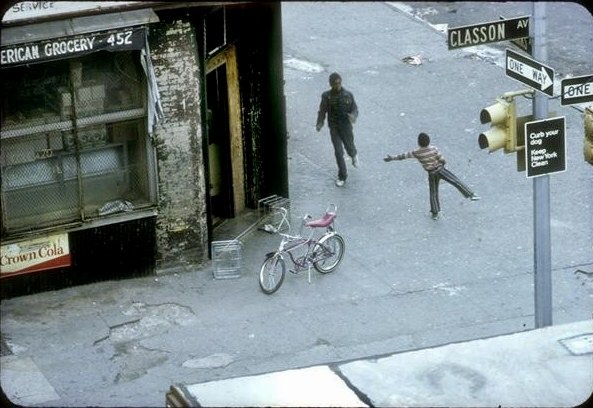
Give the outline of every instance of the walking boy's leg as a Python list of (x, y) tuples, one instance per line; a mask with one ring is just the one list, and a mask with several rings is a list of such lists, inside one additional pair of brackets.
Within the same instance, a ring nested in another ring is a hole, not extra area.
[(438, 190), (440, 178), (439, 172), (429, 172), (428, 175), (429, 186), (430, 202), (432, 216), (436, 219), (440, 210), (440, 206), (438, 194)]
[(347, 170), (343, 155), (344, 155), (344, 149), (342, 144), (342, 140), (337, 130), (332, 128), (330, 131), (331, 139), (334, 149), (335, 157), (338, 168), (338, 180), (346, 181), (347, 177)]
[(353, 131), (351, 126), (344, 125), (340, 133), (341, 134), (344, 146), (348, 155), (353, 158), (357, 156), (357, 150), (354, 142), (354, 138)]
[(450, 184), (456, 187), (461, 194), (466, 198), (469, 198), (475, 196), (472, 190), (450, 171), (444, 168), (440, 172), (441, 177)]

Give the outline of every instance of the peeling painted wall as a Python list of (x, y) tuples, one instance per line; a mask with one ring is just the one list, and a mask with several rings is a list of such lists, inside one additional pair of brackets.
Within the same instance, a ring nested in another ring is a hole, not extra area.
[(202, 138), (200, 80), (201, 76), (194, 30), (190, 23), (179, 20), (169, 23), (160, 23), (152, 26), (149, 39), (156, 80), (159, 88), (164, 115), (164, 120), (155, 128), (155, 139), (158, 168), (159, 210), (157, 221), (157, 268), (165, 268), (205, 261), (208, 256), (208, 243), (204, 159), (202, 149)]

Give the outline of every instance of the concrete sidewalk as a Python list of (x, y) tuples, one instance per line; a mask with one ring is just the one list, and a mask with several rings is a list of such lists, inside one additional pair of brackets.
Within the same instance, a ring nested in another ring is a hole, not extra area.
[(410, 407), (441, 406), (477, 407), (514, 406), (529, 407), (571, 407), (581, 405), (591, 397), (593, 390), (593, 321), (589, 320), (508, 335), (441, 346), (375, 358), (368, 358), (341, 364), (332, 364), (196, 384), (176, 385), (177, 389), (192, 406), (350, 406), (406, 406)]

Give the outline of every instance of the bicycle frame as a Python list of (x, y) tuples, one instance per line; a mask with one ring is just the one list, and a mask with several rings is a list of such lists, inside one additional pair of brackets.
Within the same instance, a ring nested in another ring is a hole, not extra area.
[[(322, 218), (314, 219), (307, 213), (302, 219), (300, 229), (297, 235), (292, 235), (288, 233), (280, 233), (277, 227), (276, 231), (282, 238), (279, 246), (276, 251), (268, 253), (259, 271), (259, 284), (264, 293), (271, 294), (277, 291), (283, 283), (286, 271), (286, 259), (290, 259), (295, 268), (288, 271), (295, 273), (306, 268), (308, 272), (308, 282), (311, 283), (311, 266), (324, 275), (335, 270), (343, 258), (345, 246), (344, 239), (335, 231), (334, 222), (337, 215), (337, 208), (336, 204), (330, 204)], [(287, 209), (281, 208), (283, 215), (283, 222), (287, 221)], [(303, 237), (303, 230), (306, 226), (308, 232)], [(296, 255), (298, 250), (302, 251)]]
[[(330, 204), (327, 209), (324, 217), (318, 220), (310, 221), (313, 217), (307, 213), (302, 219), (298, 235), (293, 235), (277, 232), (283, 237), (276, 252), (268, 253), (267, 257), (278, 256), (285, 260), (286, 253), (295, 267), (295, 273), (308, 268), (308, 282), (311, 283), (311, 266), (315, 263), (328, 257), (331, 253), (321, 241), (324, 237), (336, 234), (334, 227), (334, 219), (337, 212), (337, 206), (334, 204)], [(327, 250), (325, 254), (316, 254), (312, 252), (318, 244)], [(314, 238), (315, 232), (320, 228), (325, 228), (325, 232), (318, 238)], [(295, 256), (294, 253), (298, 249), (306, 247), (306, 252), (300, 256)], [(279, 209), (284, 210), (282, 222), (286, 220), (287, 209), (281, 208)], [(301, 235), (306, 226), (308, 233), (306, 238)]]

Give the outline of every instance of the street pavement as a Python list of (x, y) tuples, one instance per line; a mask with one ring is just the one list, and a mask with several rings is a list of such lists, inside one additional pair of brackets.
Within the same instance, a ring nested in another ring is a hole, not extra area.
[[(531, 333), (534, 326), (532, 193), (530, 180), (515, 170), (515, 158), (498, 152), (491, 155), (478, 149), (477, 135), (486, 128), (479, 123), (479, 110), (504, 92), (518, 89), (517, 82), (507, 78), (487, 49), (448, 51), (444, 34), (387, 3), (290, 3), (283, 3), (283, 33), (287, 106), (291, 219), (295, 225), (305, 212), (320, 217), (330, 202), (338, 205), (337, 228), (346, 241), (346, 256), (337, 270), (327, 276), (313, 272), (310, 284), (305, 273), (287, 275), (282, 287), (273, 296), (261, 293), (256, 275), (266, 253), (278, 246), (279, 236), (255, 229), (242, 233), (259, 220), (255, 210), (227, 223), (215, 232), (217, 241), (242, 237), (240, 278), (213, 279), (213, 264), (189, 265), (142, 278), (102, 282), (5, 300), (1, 302), (2, 348), (0, 385), (12, 401), (30, 406), (162, 406), (171, 384), (196, 384), (336, 364), (352, 379), (366, 371), (373, 357), (413, 355), (405, 352), (512, 333)], [(567, 171), (550, 176), (551, 196), (552, 269), (554, 334), (549, 341), (590, 333), (593, 306), (593, 174), (582, 158), (582, 119), (579, 112), (550, 101), (550, 108), (567, 116)], [(361, 114), (354, 128), (362, 166), (358, 170), (349, 165), (349, 178), (343, 188), (334, 187), (336, 169), (327, 127), (317, 134), (314, 128), (319, 99), (332, 70), (342, 73), (344, 87), (354, 92)], [(448, 159), (448, 167), (483, 197), (478, 203), (466, 200), (451, 186), (441, 185), (442, 218), (434, 222), (429, 216), (427, 176), (415, 161), (383, 163), (382, 155), (413, 149), (420, 130), (429, 133)], [(575, 388), (567, 388), (575, 401), (588, 392), (580, 386), (592, 377), (581, 366), (591, 355), (567, 357), (569, 368), (580, 374)], [(414, 382), (409, 378), (402, 405), (429, 403), (413, 392)], [(449, 377), (436, 369), (427, 386), (449, 388)], [(447, 405), (472, 406), (453, 384)], [(398, 405), (398, 399), (386, 400), (365, 389), (375, 405)], [(464, 377), (466, 364), (476, 369), (470, 357), (451, 369)], [(403, 62), (408, 56), (419, 56), (420, 66)], [(549, 388), (563, 377), (544, 377)], [(496, 367), (496, 357), (478, 371)], [(391, 371), (390, 360), (379, 360)], [(534, 363), (535, 371), (546, 362)]]

